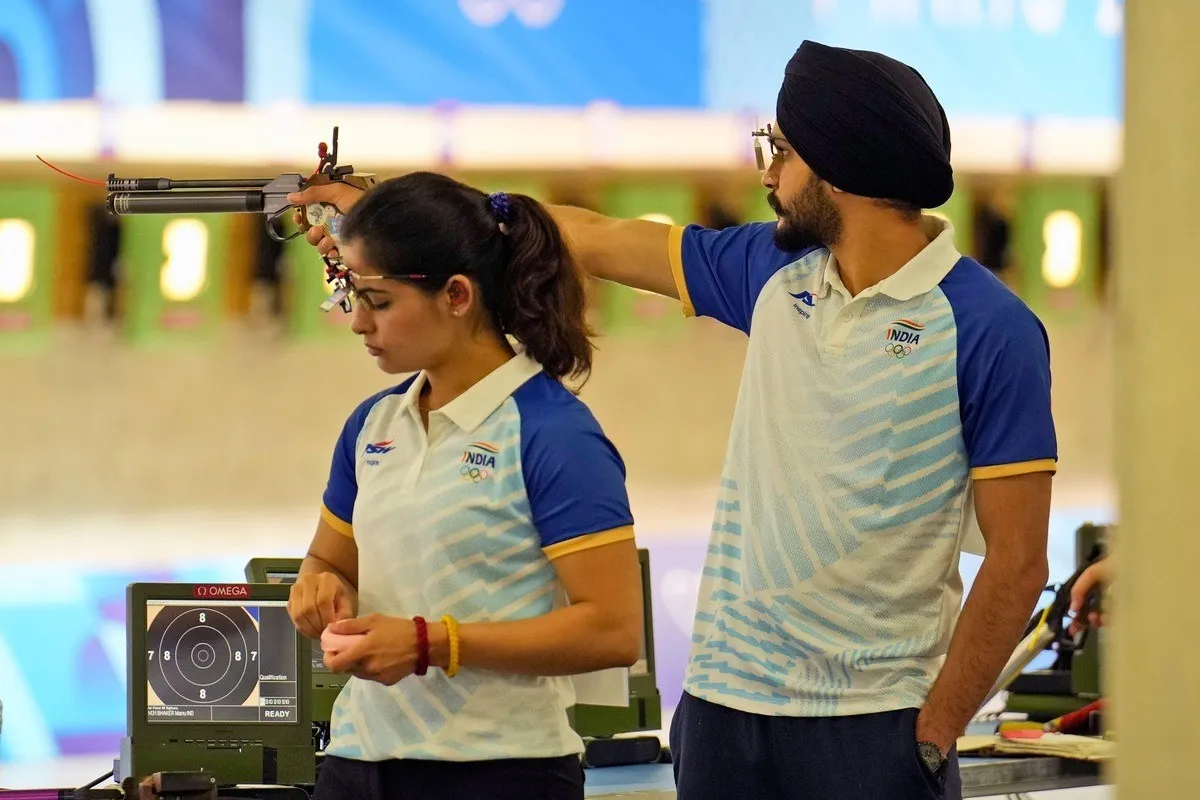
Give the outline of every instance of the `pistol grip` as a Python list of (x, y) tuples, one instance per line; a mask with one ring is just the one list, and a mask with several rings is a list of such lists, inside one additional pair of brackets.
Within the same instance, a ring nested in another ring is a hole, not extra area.
[(324, 203), (313, 203), (306, 206), (304, 210), (304, 215), (311, 227), (325, 227), (327, 232), (335, 241), (339, 241), (338, 235), (342, 216), (334, 204)]

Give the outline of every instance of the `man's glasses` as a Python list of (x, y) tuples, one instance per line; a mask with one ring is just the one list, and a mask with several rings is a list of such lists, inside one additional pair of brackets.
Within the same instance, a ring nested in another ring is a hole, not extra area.
[(768, 123), (765, 128), (759, 129), (752, 132), (752, 136), (758, 170), (765, 171), (774, 160), (779, 156), (779, 152), (774, 142), (773, 126)]

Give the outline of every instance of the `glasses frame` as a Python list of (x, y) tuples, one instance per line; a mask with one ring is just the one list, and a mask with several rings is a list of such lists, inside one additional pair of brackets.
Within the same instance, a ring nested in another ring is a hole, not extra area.
[(354, 272), (340, 263), (326, 258), (326, 282), (334, 287), (330, 296), (321, 305), (322, 311), (328, 312), (338, 306), (346, 313), (351, 313), (353, 309), (352, 299), (356, 299), (368, 310), (376, 310), (369, 298), (355, 291), (355, 283), (374, 280), (421, 280), (439, 276), (432, 273), (412, 273), (396, 275), (386, 275), (364, 276)]
[[(779, 152), (774, 143), (774, 130), (772, 124), (768, 123), (765, 127), (755, 130), (751, 133), (757, 166), (760, 172), (765, 172), (778, 156)], [(770, 156), (769, 162), (762, 144), (765, 139)]]

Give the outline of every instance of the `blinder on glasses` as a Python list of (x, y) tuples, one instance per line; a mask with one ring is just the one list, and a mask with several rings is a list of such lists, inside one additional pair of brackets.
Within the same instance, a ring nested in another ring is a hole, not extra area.
[(369, 310), (376, 310), (368, 294), (358, 292), (355, 285), (368, 281), (401, 279), (418, 280), (429, 278), (430, 274), (412, 274), (364, 276), (352, 271), (339, 262), (331, 262), (327, 259), (326, 274), (326, 282), (332, 285), (331, 295), (320, 305), (321, 311), (328, 312), (338, 306), (346, 313), (351, 313), (353, 306), (351, 301), (357, 301)]
[(778, 157), (779, 152), (774, 142), (775, 133), (772, 124), (768, 123), (765, 127), (752, 132), (752, 136), (755, 153), (757, 167), (760, 172), (766, 171), (768, 167)]

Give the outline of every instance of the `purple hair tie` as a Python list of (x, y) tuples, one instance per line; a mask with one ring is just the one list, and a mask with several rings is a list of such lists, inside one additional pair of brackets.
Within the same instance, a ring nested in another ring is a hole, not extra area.
[(490, 208), (492, 214), (499, 224), (502, 233), (508, 234), (508, 225), (511, 221), (511, 212), (510, 201), (508, 195), (502, 191), (493, 193), (488, 196)]

